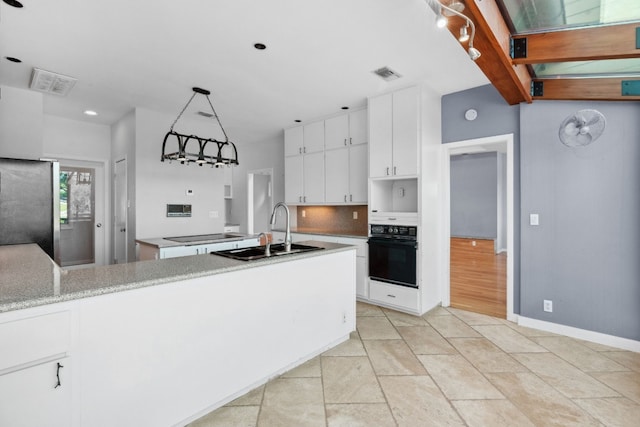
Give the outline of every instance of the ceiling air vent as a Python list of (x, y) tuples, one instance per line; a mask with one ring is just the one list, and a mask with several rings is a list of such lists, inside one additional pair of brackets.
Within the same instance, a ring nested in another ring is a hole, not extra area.
[(388, 67), (383, 67), (373, 71), (373, 73), (377, 75), (386, 81), (391, 81), (399, 78), (402, 77), (400, 74), (392, 70)]
[(34, 90), (46, 93), (49, 93), (61, 96), (66, 96), (73, 87), (77, 81), (75, 78), (52, 72), (36, 68), (33, 69), (33, 70), (30, 88)]

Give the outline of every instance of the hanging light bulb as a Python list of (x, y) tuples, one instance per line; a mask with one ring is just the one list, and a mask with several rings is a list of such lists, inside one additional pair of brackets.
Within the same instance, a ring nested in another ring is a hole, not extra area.
[(474, 61), (478, 59), (481, 55), (481, 52), (477, 49), (471, 46), (470, 46), (468, 50), (468, 52), (470, 59)]
[(460, 28), (460, 32), (459, 41), (462, 42), (466, 42), (468, 41), (470, 37), (468, 31), (468, 24), (465, 25)]
[(439, 28), (444, 28), (447, 24), (447, 18), (440, 12), (439, 12), (436, 18), (436, 26)]

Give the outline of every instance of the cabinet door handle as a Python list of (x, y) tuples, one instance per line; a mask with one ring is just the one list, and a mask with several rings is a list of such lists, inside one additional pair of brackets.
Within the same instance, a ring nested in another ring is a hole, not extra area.
[(351, 194), (349, 196), (349, 200), (352, 201), (353, 201), (353, 198)]
[(303, 196), (303, 202), (306, 203), (306, 196)]
[(352, 139), (350, 136), (349, 140), (349, 144), (352, 145)]
[(57, 382), (54, 388), (57, 388), (61, 386), (60, 373), (60, 369), (65, 367), (58, 362), (57, 363), (57, 370), (56, 372)]
[(389, 167), (387, 167), (386, 170), (386, 174), (388, 177), (389, 173)]
[(345, 137), (344, 142), (345, 147), (347, 144), (347, 140)]
[(348, 201), (347, 200), (347, 196), (345, 194), (344, 196), (344, 202)]
[(396, 175), (397, 173), (397, 168), (395, 165), (393, 168), (393, 174)]
[(387, 294), (388, 297), (392, 298), (396, 298), (396, 296), (391, 294)]
[(302, 147), (299, 147), (299, 154), (302, 154)]
[(306, 153), (306, 147), (303, 147), (303, 153)]

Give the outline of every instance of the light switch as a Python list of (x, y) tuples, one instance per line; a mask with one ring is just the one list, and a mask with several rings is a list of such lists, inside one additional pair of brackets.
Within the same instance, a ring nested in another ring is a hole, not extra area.
[(534, 226), (538, 226), (539, 224), (539, 214), (530, 214), (530, 225)]

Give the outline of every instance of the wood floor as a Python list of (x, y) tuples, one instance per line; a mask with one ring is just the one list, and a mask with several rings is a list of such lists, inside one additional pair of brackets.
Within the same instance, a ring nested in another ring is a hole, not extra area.
[(451, 238), (450, 273), (450, 303), (452, 307), (458, 308), (501, 318), (506, 318), (506, 269), (507, 257), (506, 253), (495, 255), (494, 240), (459, 238)]

